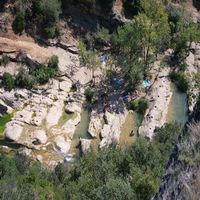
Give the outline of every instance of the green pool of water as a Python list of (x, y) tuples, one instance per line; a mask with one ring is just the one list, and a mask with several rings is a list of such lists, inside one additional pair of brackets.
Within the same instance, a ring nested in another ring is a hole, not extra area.
[(78, 157), (80, 154), (80, 148), (78, 147), (80, 140), (80, 138), (88, 139), (92, 139), (88, 132), (89, 122), (89, 110), (86, 108), (85, 108), (82, 113), (81, 116), (81, 120), (79, 124), (77, 126), (73, 136), (72, 143), (70, 151), (71, 153), (75, 153)]
[[(123, 148), (127, 148), (126, 147), (131, 145), (134, 141), (137, 134), (137, 131), (142, 121), (143, 116), (140, 115), (135, 112), (132, 112), (127, 115), (125, 122), (122, 126), (121, 130), (119, 146)], [(133, 136), (129, 135), (132, 133), (133, 133)]]
[(187, 98), (186, 94), (178, 91), (177, 87), (173, 84), (171, 86), (173, 94), (170, 102), (167, 117), (167, 122), (177, 122), (181, 124), (183, 127), (185, 123), (186, 123), (188, 118), (187, 113), (188, 108), (187, 103)]

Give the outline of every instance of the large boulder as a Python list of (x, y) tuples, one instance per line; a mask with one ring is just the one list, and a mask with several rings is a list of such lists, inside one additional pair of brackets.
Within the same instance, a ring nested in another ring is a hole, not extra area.
[(81, 68), (76, 72), (72, 78), (72, 79), (74, 82), (78, 82), (78, 80), (80, 84), (84, 85), (88, 83), (92, 80), (91, 72), (88, 68), (84, 67)]
[(63, 131), (66, 135), (68, 137), (72, 139), (74, 133), (77, 125), (80, 123), (81, 117), (80, 113), (76, 113), (76, 117), (74, 119), (70, 119), (63, 125), (62, 129)]
[(68, 80), (60, 82), (60, 83), (59, 87), (61, 91), (69, 92), (71, 90), (72, 84), (71, 80), (69, 78)]
[(39, 144), (43, 144), (47, 142), (47, 138), (48, 139), (45, 131), (43, 130), (37, 130), (33, 132), (32, 137), (35, 143)]
[(71, 140), (66, 141), (64, 137), (60, 136), (57, 136), (55, 139), (56, 148), (63, 153), (67, 154), (69, 152), (71, 143)]
[(88, 132), (92, 137), (96, 138), (100, 132), (100, 131), (102, 128), (102, 120), (98, 113), (95, 112), (97, 111), (93, 111), (90, 116), (90, 121), (89, 125)]
[(68, 113), (75, 113), (76, 112), (81, 113), (82, 108), (81, 104), (74, 102), (67, 104), (65, 108), (65, 111)]
[(21, 135), (23, 131), (23, 127), (18, 124), (10, 122), (9, 123), (8, 122), (4, 131), (4, 137), (10, 140), (14, 141), (18, 141), (21, 136)]
[(57, 124), (63, 113), (64, 102), (62, 101), (59, 101), (55, 102), (53, 106), (50, 108), (48, 113), (46, 117), (46, 127), (49, 128)]

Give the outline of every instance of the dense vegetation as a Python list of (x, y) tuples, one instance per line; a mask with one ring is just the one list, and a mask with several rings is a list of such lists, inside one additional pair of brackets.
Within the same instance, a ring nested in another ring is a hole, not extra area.
[(10, 159), (9, 157), (2, 155), (0, 157), (0, 197), (2, 200), (17, 199), (23, 200), (30, 199), (54, 199), (105, 200), (109, 199), (128, 200), (148, 200), (153, 196), (158, 188), (159, 184), (175, 142), (179, 133), (179, 126), (177, 125), (168, 124), (163, 128), (157, 130), (157, 133), (151, 142), (150, 142), (143, 138), (137, 138), (133, 145), (125, 149), (127, 150), (121, 150), (114, 145), (107, 149), (104, 149), (97, 153), (92, 151), (85, 156), (69, 171), (62, 165), (58, 165), (53, 172), (42, 169), (39, 163), (33, 162), (23, 156), (15, 155), (14, 159)]
[(16, 76), (17, 77), (14, 77), (10, 74), (6, 72), (3, 75), (2, 79), (2, 83), (7, 90), (9, 91), (15, 87), (25, 88), (27, 89), (31, 89), (33, 88), (35, 84), (44, 84), (48, 82), (50, 78), (51, 78), (55, 77), (58, 70), (58, 63), (59, 61), (57, 56), (52, 56), (49, 60), (48, 64), (47, 65), (43, 64), (40, 65), (31, 72), (30, 72), (24, 68), (21, 68), (21, 69)]
[(18, 1), (18, 3), (16, 6), (17, 11), (16, 16), (13, 22), (13, 30), (17, 33), (22, 33), (25, 28), (30, 33), (36, 33), (44, 37), (45, 38), (52, 38), (59, 35), (59, 29), (57, 24), (61, 10), (61, 4), (59, 0), (32, 0), (28, 1)]

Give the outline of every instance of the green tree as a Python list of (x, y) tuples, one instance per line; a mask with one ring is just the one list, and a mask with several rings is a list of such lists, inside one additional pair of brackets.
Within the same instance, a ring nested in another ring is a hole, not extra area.
[(2, 84), (6, 87), (4, 88), (7, 89), (9, 91), (13, 89), (14, 87), (14, 79), (12, 75), (10, 73), (6, 72), (3, 74), (2, 80)]
[(21, 11), (17, 13), (14, 21), (13, 22), (13, 30), (17, 33), (21, 34), (23, 31), (25, 27), (25, 16), (24, 12), (21, 12)]
[(44, 37), (51, 38), (56, 36), (58, 32), (57, 21), (58, 23), (60, 12), (61, 14), (61, 5), (59, 0), (37, 0), (33, 1), (33, 13), (35, 16), (35, 23), (38, 27), (38, 28), (43, 35)]

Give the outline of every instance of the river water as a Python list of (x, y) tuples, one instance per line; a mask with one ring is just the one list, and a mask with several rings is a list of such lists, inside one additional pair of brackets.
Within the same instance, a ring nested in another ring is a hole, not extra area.
[(171, 86), (173, 94), (170, 102), (167, 117), (167, 122), (177, 122), (183, 126), (187, 121), (188, 117), (187, 112), (188, 108), (187, 103), (187, 98), (186, 94), (179, 91), (178, 91), (177, 87), (173, 84)]

